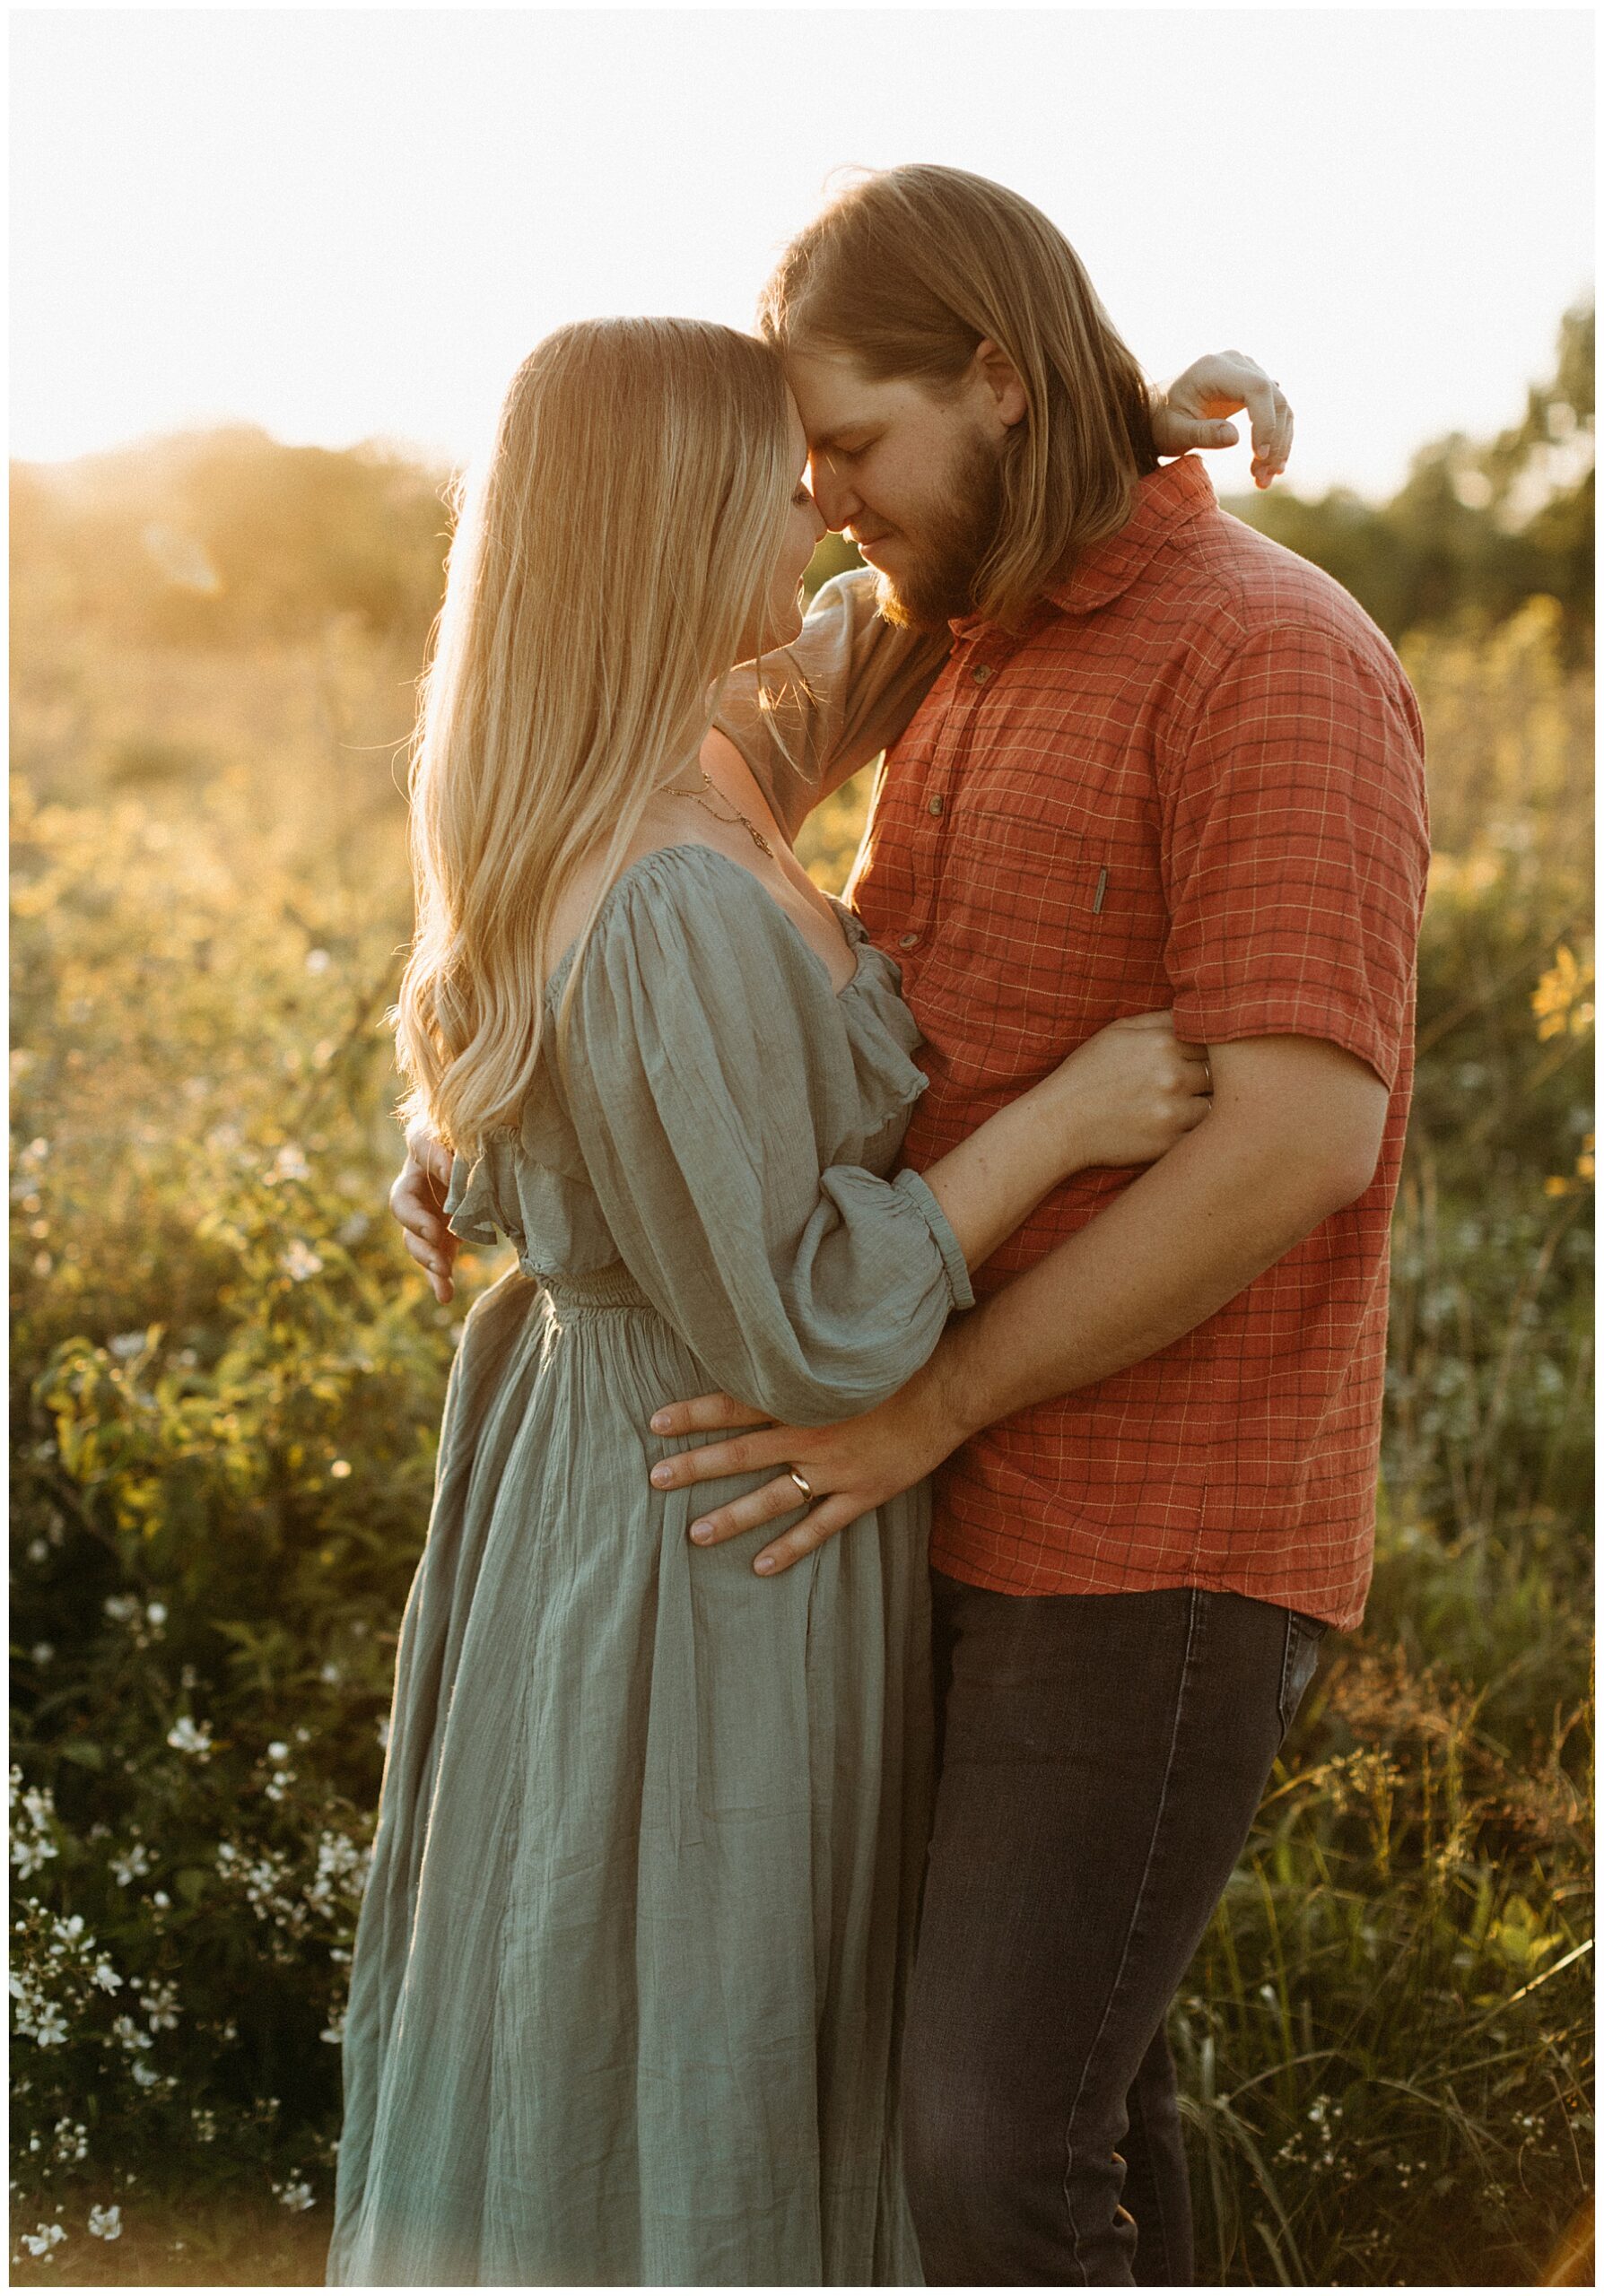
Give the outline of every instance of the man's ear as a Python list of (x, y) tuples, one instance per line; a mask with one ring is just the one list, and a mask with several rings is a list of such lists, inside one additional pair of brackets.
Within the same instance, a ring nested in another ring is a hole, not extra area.
[(1010, 358), (992, 338), (983, 337), (975, 348), (972, 371), (989, 395), (996, 415), (1004, 428), (1012, 428), (1025, 418), (1029, 404), (1025, 387)]

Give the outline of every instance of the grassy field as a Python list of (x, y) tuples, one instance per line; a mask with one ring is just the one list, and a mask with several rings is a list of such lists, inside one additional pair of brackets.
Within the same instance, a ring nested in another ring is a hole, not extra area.
[[(14, 2275), (22, 2282), (307, 2283), (320, 2279), (336, 2130), (339, 2007), (379, 1766), (396, 1623), (426, 1520), (434, 1437), (455, 1333), (485, 1263), (450, 1311), (433, 1307), (384, 1213), (397, 1153), (385, 1013), (409, 925), (400, 763), (415, 660), (337, 616), (309, 635), (221, 652), (93, 640), (22, 597), (13, 642), (14, 1892)], [(1561, 665), (1555, 610), (1538, 598), (1491, 639), (1434, 637), (1407, 653), (1428, 719), (1436, 852), (1421, 970), (1419, 1084), (1395, 1235), (1393, 1337), (1377, 1583), (1365, 1631), (1330, 1650), (1173, 2019), (1196, 2171), (1202, 2278), (1225, 2284), (1580, 2284), (1591, 2144), (1590, 1808), (1591, 681)], [(841, 883), (861, 824), (861, 783), (811, 824), (806, 853), (822, 883)]]

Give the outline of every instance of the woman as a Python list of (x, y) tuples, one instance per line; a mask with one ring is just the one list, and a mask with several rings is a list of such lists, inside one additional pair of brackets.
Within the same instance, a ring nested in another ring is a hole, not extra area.
[(458, 1150), (449, 1209), (458, 1236), (515, 1243), (520, 1265), (475, 1305), (449, 1381), (431, 1533), (405, 1612), (374, 1861), (353, 1958), (332, 2283), (910, 2284), (920, 2277), (898, 2171), (894, 2070), (925, 1836), (929, 1729), (924, 1491), (909, 1492), (777, 1581), (754, 1578), (738, 1548), (693, 1549), (685, 1496), (649, 1489), (659, 1400), (724, 1385), (792, 1423), (824, 1423), (871, 1407), (907, 1380), (971, 1295), (968, 1275), (1050, 1188), (1080, 1165), (1149, 1161), (1206, 1114), (1205, 1073), (1155, 1013), (1113, 1025), (921, 1177), (895, 1170), (903, 1126), (924, 1083), (895, 969), (847, 909), (815, 892), (739, 757), (708, 736), (724, 672), (797, 634), (797, 587), (822, 526), (802, 480), (806, 445), (777, 361), (757, 340), (688, 320), (571, 326), (539, 345), (511, 384), (485, 474), (458, 526), (414, 763), (413, 831), (420, 931), (403, 983), (397, 1035), (414, 1111)]

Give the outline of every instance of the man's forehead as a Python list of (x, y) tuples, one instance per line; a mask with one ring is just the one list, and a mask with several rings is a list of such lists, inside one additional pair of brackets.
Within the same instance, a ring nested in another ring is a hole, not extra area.
[(852, 430), (884, 420), (901, 387), (894, 381), (880, 381), (863, 375), (846, 354), (791, 352), (785, 360), (786, 372), (805, 425), (810, 447), (816, 451)]

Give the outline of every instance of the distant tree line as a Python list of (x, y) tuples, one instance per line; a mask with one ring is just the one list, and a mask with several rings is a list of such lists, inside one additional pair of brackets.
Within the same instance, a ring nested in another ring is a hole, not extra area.
[[(308, 635), (334, 616), (351, 616), (374, 633), (421, 648), (440, 600), (449, 529), (447, 475), (373, 445), (344, 451), (281, 446), (260, 430), (239, 428), (161, 439), (64, 465), (12, 465), (12, 529), (13, 594), (76, 624), (154, 643), (224, 647)], [(1401, 491), (1380, 507), (1340, 488), (1314, 501), (1281, 490), (1230, 501), (1228, 508), (1339, 579), (1394, 639), (1418, 627), (1459, 621), (1497, 622), (1538, 592), (1559, 601), (1568, 650), (1580, 658), (1590, 645), (1593, 619), (1594, 311), (1590, 304), (1565, 315), (1553, 376), (1530, 390), (1523, 419), (1489, 444), (1454, 432), (1421, 450)], [(850, 544), (831, 536), (810, 569), (811, 584), (859, 561)]]
[(377, 446), (341, 451), (281, 445), (259, 429), (236, 428), (165, 438), (62, 465), (12, 465), (13, 589), (83, 626), (153, 643), (223, 648), (310, 635), (334, 617), (353, 616), (373, 633), (422, 643), (440, 602), (450, 530), (446, 475)]
[(1280, 489), (1229, 502), (1236, 515), (1334, 575), (1395, 641), (1412, 629), (1464, 619), (1496, 623), (1534, 594), (1549, 594), (1561, 605), (1567, 651), (1579, 659), (1590, 648), (1594, 615), (1594, 309), (1590, 304), (1565, 314), (1554, 373), (1530, 391), (1523, 418), (1488, 445), (1454, 432), (1419, 451), (1402, 490), (1380, 508), (1340, 489), (1312, 502)]

